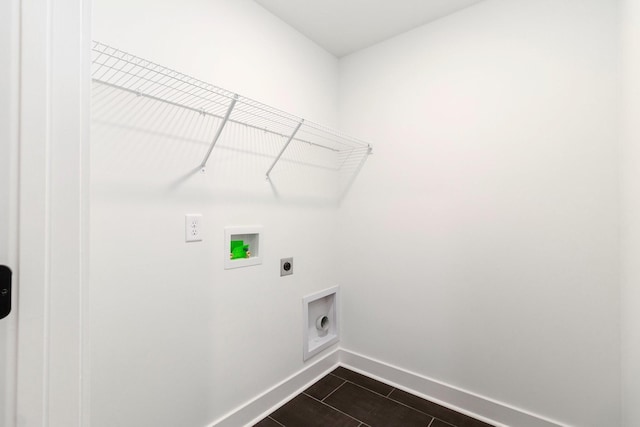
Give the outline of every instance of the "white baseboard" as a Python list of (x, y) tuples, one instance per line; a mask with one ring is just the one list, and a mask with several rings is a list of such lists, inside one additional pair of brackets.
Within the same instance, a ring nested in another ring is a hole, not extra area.
[(307, 366), (245, 404), (212, 423), (209, 427), (225, 427), (252, 426), (338, 366), (343, 366), (456, 411), (499, 427), (569, 427), (563, 424), (495, 400), (476, 394), (345, 349), (339, 348)]
[(250, 426), (256, 423), (295, 396), (339, 365), (340, 355), (340, 350), (337, 349), (311, 364), (307, 366), (274, 386), (250, 401), (210, 424), (210, 427), (227, 427)]
[(368, 357), (345, 349), (340, 349), (340, 364), (344, 366), (389, 384), (397, 388), (424, 398), (428, 400), (498, 427), (568, 427), (560, 423), (512, 406), (441, 382)]

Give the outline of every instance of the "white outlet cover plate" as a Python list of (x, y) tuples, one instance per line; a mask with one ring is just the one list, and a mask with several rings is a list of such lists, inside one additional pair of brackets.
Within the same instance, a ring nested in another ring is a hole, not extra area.
[(185, 214), (185, 242), (195, 242), (202, 241), (202, 231), (201, 227), (202, 223), (202, 214)]

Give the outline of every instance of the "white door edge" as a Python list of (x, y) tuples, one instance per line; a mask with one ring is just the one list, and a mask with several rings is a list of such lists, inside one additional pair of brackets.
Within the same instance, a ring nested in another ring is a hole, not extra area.
[[(19, 73), (19, 0), (7, 0), (0, 3), (0, 51), (2, 55), (0, 61), (0, 264), (12, 269), (13, 290), (17, 287), (16, 269), (18, 256), (17, 230), (18, 216), (17, 198), (18, 190), (18, 123), (19, 93), (18, 89)], [(17, 343), (17, 292), (12, 292), (11, 302), (12, 310), (10, 314), (0, 321), (0, 425), (12, 425), (16, 419), (16, 395)]]
[(88, 425), (86, 412), (88, 396), (85, 340), (87, 333), (84, 312), (88, 275), (88, 176), (89, 96), (90, 0), (54, 0), (38, 1), (20, 0), (20, 21), (19, 200), (19, 249), (17, 270), (19, 274), (17, 384), (16, 396), (17, 422), (18, 426), (69, 427)]

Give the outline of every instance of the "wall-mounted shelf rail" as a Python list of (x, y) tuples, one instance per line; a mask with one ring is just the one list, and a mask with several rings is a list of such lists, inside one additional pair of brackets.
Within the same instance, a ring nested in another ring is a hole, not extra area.
[(221, 122), (200, 165), (204, 170), (218, 140), (224, 132), (225, 125), (232, 122), (281, 136), (288, 140), (266, 173), (267, 178), (292, 141), (299, 141), (321, 149), (332, 150), (338, 154), (340, 164), (347, 163), (354, 153), (365, 153), (358, 158), (365, 158), (372, 150), (371, 146), (365, 142), (324, 126), (311, 122), (256, 101), (122, 51), (99, 42), (92, 42), (92, 80), (96, 84), (118, 89), (143, 97), (218, 118)]

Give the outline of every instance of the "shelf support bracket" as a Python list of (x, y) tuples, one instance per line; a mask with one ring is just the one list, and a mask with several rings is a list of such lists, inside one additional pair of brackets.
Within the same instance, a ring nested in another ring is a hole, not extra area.
[(269, 180), (271, 171), (280, 159), (287, 148), (288, 146), (294, 138), (297, 133), (304, 122), (303, 118), (298, 124), (291, 135), (288, 139), (286, 143), (277, 156), (266, 173), (266, 179)]
[(213, 138), (209, 148), (200, 166), (203, 173), (205, 171), (207, 162), (224, 128), (227, 123), (232, 112), (238, 100), (238, 95), (236, 94), (233, 98), (224, 117), (222, 122), (218, 128), (214, 137)]
[(340, 204), (345, 197), (349, 191), (355, 180), (357, 176), (360, 172), (369, 156), (373, 154), (373, 149), (369, 143), (366, 153), (362, 157), (358, 165), (351, 176), (351, 178), (338, 198), (338, 204)]

